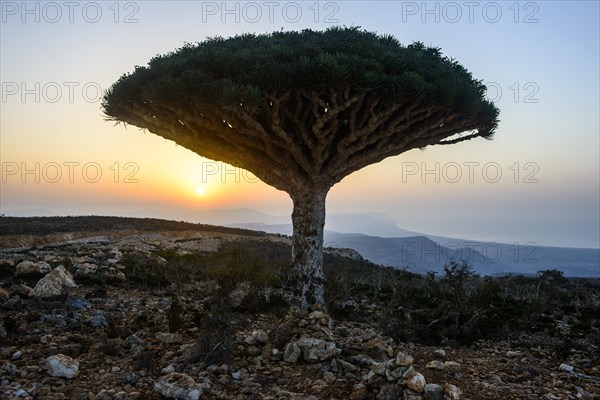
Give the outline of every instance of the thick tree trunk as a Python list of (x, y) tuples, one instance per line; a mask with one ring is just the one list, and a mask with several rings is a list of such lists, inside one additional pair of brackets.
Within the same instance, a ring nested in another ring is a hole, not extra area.
[(293, 202), (293, 211), (292, 218), (293, 226), (291, 282), (293, 286), (295, 304), (292, 305), (305, 309), (314, 304), (324, 305), (323, 243), (323, 231), (325, 220), (325, 208), (326, 190), (308, 190), (300, 194), (291, 195)]

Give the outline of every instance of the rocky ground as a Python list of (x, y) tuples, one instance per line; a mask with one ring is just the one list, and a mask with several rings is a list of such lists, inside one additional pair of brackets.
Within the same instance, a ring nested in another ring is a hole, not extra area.
[[(182, 231), (144, 233), (130, 230), (115, 234), (53, 233), (52, 239), (13, 234), (0, 252), (0, 399), (200, 399), (600, 399), (600, 366), (594, 353), (599, 349), (576, 350), (560, 355), (546, 349), (549, 338), (528, 336), (512, 342), (480, 341), (469, 347), (437, 347), (395, 342), (370, 326), (353, 320), (335, 321), (322, 309), (284, 311), (280, 307), (252, 312), (239, 307), (250, 300), (249, 285), (239, 284), (226, 295), (215, 281), (181, 281), (164, 287), (142, 285), (132, 280), (140, 274), (122, 261), (130, 254), (154, 257), (157, 265), (164, 261), (154, 254), (157, 249), (186, 253), (218, 251), (222, 242), (239, 240), (241, 233)], [(285, 241), (281, 236), (260, 236), (260, 240)], [(268, 288), (262, 296), (287, 296)]]

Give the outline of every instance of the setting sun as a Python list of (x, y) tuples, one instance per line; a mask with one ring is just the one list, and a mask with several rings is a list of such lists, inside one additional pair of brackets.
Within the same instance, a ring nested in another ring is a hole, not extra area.
[(196, 192), (197, 195), (199, 196), (203, 196), (206, 192), (204, 188), (202, 187), (197, 187)]

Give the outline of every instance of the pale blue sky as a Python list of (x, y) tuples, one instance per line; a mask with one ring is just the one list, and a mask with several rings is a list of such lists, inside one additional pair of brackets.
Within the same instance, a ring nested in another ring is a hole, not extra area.
[[(130, 214), (166, 217), (186, 215), (197, 221), (202, 211), (214, 208), (251, 208), (282, 216), (292, 212), (289, 197), (260, 183), (213, 181), (206, 191), (214, 197), (191, 199), (185, 193), (199, 185), (199, 164), (205, 161), (184, 149), (133, 128), (114, 127), (102, 120), (98, 99), (93, 98), (95, 87), (108, 88), (120, 75), (146, 63), (153, 56), (216, 35), (229, 36), (246, 32), (262, 33), (277, 30), (323, 29), (333, 25), (360, 26), (365, 29), (395, 35), (403, 44), (418, 40), (440, 47), (486, 83), (501, 112), (499, 130), (492, 141), (482, 140), (406, 153), (360, 171), (345, 179), (329, 193), (328, 212), (383, 212), (397, 219), (402, 227), (435, 234), (501, 241), (589, 247), (600, 247), (599, 82), (599, 3), (595, 1), (450, 2), (350, 1), (324, 2), (228, 2), (224, 11), (221, 2), (180, 1), (76, 2), (70, 23), (69, 9), (59, 2), (60, 19), (49, 2), (27, 2), (28, 14), (21, 2), (1, 1), (0, 74), (2, 85), (0, 154), (3, 165), (0, 211), (46, 208), (58, 214)], [(35, 176), (10, 172), (13, 166), (32, 168), (36, 162), (62, 164), (66, 162), (97, 163), (103, 171), (103, 181), (93, 184), (82, 179), (34, 182)], [(464, 178), (456, 183), (417, 174), (402, 179), (402, 171), (415, 165), (433, 170), (437, 161), (442, 168), (456, 162), (464, 175), (469, 171), (464, 162), (499, 167), (503, 177), (494, 184), (476, 168), (473, 183)], [(130, 186), (110, 179), (117, 161), (122, 174), (126, 162), (136, 163), (138, 183)], [(21, 98), (22, 85), (33, 91), (39, 82), (39, 103), (31, 93)], [(54, 96), (52, 82), (62, 88), (62, 96), (54, 103), (47, 98)], [(75, 84), (72, 102), (65, 81)], [(523, 182), (529, 172), (538, 183)], [(80, 89), (88, 83), (87, 99)], [(125, 23), (126, 16), (138, 22)]]

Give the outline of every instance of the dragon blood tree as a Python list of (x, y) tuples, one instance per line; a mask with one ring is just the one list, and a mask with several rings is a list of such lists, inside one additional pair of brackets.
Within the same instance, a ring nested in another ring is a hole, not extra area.
[(404, 47), (393, 36), (382, 36), (355, 28), (333, 28), (325, 31), (279, 32), (261, 35), (247, 34), (230, 38), (212, 38), (151, 59), (147, 67), (135, 67), (134, 72), (122, 76), (104, 95), (102, 107), (109, 120), (135, 125), (170, 140), (202, 156), (248, 170), (266, 183), (289, 194), (293, 202), (292, 282), (297, 305), (303, 308), (324, 303), (323, 240), (326, 195), (332, 186), (354, 171), (412, 149), (435, 145), (449, 145), (479, 137), (490, 138), (497, 127), (499, 111), (485, 96), (486, 87), (457, 62), (442, 55), (439, 49), (427, 47), (418, 42)]

